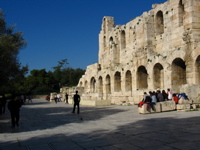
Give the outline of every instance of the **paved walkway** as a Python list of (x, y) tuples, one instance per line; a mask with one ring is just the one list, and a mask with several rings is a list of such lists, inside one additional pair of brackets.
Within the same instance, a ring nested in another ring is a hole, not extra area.
[(11, 129), (10, 117), (8, 111), (2, 116), (0, 116), (0, 150), (195, 150), (200, 149), (200, 111), (182, 112), (173, 111), (171, 112), (159, 113), (143, 115), (137, 113), (137, 106), (115, 106), (115, 105), (103, 107), (91, 107), (81, 106), (81, 114), (72, 114), (72, 105), (68, 105), (61, 102), (55, 103), (40, 99), (33, 99), (33, 103), (28, 103), (21, 108), (21, 118), (19, 126), (14, 129)]

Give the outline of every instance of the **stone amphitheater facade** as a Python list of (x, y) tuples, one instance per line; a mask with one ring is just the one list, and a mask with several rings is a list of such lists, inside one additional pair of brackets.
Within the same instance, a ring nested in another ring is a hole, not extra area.
[(115, 25), (114, 18), (112, 17), (103, 17), (101, 29), (99, 36), (99, 47), (98, 62), (87, 67), (86, 71), (80, 80), (77, 87), (81, 92), (82, 101), (89, 103), (97, 100), (99, 105), (114, 104), (121, 102), (137, 103), (142, 100), (143, 92), (152, 91), (158, 89), (165, 90), (169, 88), (176, 93), (185, 92), (189, 97), (195, 101), (200, 101), (200, 0), (169, 0), (164, 3), (152, 5), (152, 9), (135, 18), (126, 24), (122, 25)]

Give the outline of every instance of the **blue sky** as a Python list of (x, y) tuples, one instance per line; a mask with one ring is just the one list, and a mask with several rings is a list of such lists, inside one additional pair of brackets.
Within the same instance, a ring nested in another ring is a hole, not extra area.
[(16, 25), (15, 30), (24, 32), (24, 37), (27, 41), (27, 47), (19, 52), (19, 61), (24, 65), (28, 64), (30, 70), (35, 69), (46, 69), (47, 72), (53, 68), (51, 67), (57, 66), (58, 62), (63, 59), (68, 59), (69, 67), (86, 69), (87, 66), (92, 64), (98, 62), (98, 52), (99, 48), (98, 41), (98, 36), (101, 30), (102, 18), (105, 16), (110, 16), (114, 17), (115, 23), (116, 25), (121, 24), (119, 25), (125, 24), (136, 17), (142, 15), (143, 12), (152, 9), (152, 4), (165, 2), (167, 0), (94, 0), (0, 0), (0, 7), (6, 16), (7, 25)]

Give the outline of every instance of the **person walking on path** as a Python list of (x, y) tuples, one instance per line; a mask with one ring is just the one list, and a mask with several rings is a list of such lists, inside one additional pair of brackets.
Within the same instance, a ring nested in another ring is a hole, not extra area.
[(0, 101), (1, 105), (1, 113), (4, 114), (5, 112), (7, 100), (5, 96), (5, 94), (3, 94)]
[(21, 105), (20, 98), (17, 96), (13, 96), (12, 98), (8, 103), (8, 108), (10, 112), (11, 116), (12, 129), (13, 128), (15, 127), (15, 125), (19, 126), (20, 113), (19, 115)]
[(80, 99), (81, 101), (79, 94), (78, 96), (78, 91), (76, 91), (76, 93), (73, 98), (74, 101), (74, 105), (72, 113), (75, 113), (75, 109), (77, 105), (77, 111), (78, 115), (80, 112), (79, 107)]
[(30, 94), (28, 97), (28, 104), (30, 100), (32, 104), (32, 98)]
[(66, 92), (65, 97), (65, 104), (68, 104), (68, 94)]

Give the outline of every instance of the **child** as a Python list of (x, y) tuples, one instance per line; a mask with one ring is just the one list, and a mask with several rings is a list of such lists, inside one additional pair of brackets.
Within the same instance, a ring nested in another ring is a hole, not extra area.
[(175, 93), (174, 95), (173, 93), (173, 100), (174, 100), (177, 105), (178, 103), (178, 98)]

